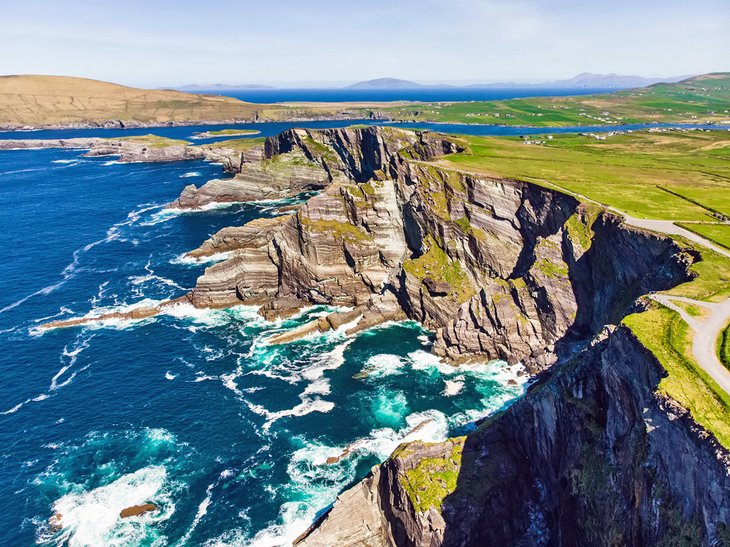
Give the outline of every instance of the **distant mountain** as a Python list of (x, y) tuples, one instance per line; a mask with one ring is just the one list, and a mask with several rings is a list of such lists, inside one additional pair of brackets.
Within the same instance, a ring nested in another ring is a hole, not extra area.
[(171, 89), (182, 91), (224, 91), (247, 90), (257, 90), (276, 89), (272, 86), (253, 84), (222, 84), (219, 83), (215, 84), (192, 84), (175, 87)]
[(680, 76), (664, 78), (651, 78), (629, 75), (582, 73), (569, 79), (529, 83), (521, 82), (501, 82), (485, 84), (477, 84), (466, 86), (470, 88), (533, 88), (556, 89), (566, 88), (573, 89), (583, 88), (592, 89), (623, 89), (649, 86), (658, 83), (675, 83), (688, 77)]
[(394, 78), (381, 78), (359, 82), (346, 87), (346, 89), (387, 89), (391, 90), (404, 89), (420, 89), (451, 88), (458, 87), (476, 89), (566, 89), (623, 89), (649, 86), (658, 83), (674, 83), (687, 78), (687, 76), (680, 76), (664, 78), (651, 78), (629, 75), (582, 73), (572, 78), (548, 81), (512, 81), (465, 85), (466, 86), (432, 85), (420, 84), (412, 81)]
[(345, 87), (348, 89), (413, 89), (426, 87), (422, 85), (408, 80), (392, 78), (381, 78), (377, 79), (369, 80), (356, 83)]

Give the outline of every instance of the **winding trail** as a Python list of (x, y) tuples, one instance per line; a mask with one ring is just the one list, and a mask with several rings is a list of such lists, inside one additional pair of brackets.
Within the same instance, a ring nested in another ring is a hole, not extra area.
[[(717, 303), (711, 303), (683, 297), (660, 294), (655, 294), (650, 297), (656, 301), (679, 314), (682, 318), (695, 332), (692, 345), (692, 351), (697, 363), (730, 395), (730, 371), (721, 362), (716, 351), (716, 345), (722, 331), (730, 321), (730, 299)], [(707, 311), (709, 315), (702, 317), (695, 317), (673, 302), (682, 302), (695, 305)]]

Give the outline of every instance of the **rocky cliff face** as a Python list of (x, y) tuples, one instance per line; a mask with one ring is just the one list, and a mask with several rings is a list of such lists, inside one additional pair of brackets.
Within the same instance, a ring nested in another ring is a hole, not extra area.
[(274, 342), (347, 324), (348, 333), (389, 319), (411, 317), (436, 331), (435, 352), (453, 361), (498, 358), (524, 362), (533, 373), (544, 371), (525, 397), (466, 437), (435, 444), (413, 443), (402, 447), (363, 481), (339, 497), (331, 511), (297, 541), (304, 546), (347, 545), (720, 545), (730, 540), (730, 482), (725, 451), (695, 425), (681, 408), (656, 393), (664, 369), (625, 327), (615, 327), (644, 293), (669, 288), (690, 278), (689, 266), (695, 258), (669, 239), (626, 227), (617, 216), (559, 193), (526, 182), (472, 176), (441, 167), (437, 157), (465, 146), (460, 141), (433, 135), (371, 128), (316, 132), (296, 130), (267, 141), (261, 160), (246, 164), (230, 183), (239, 196), (256, 196), (271, 183), (256, 177), (272, 163), (287, 163), (288, 182), (273, 188), (282, 197), (319, 185), (325, 188), (291, 214), (224, 229), (191, 254), (198, 257), (227, 252), (230, 258), (207, 269), (190, 296), (196, 306), (226, 306), (238, 303), (259, 304), (265, 317), (283, 316), (311, 302), (348, 306), (352, 311), (333, 314)]
[[(480, 178), (442, 168), (429, 160), (464, 146), (457, 140), (384, 128), (366, 128), (319, 131), (292, 130), (266, 142), (263, 161), (245, 163), (242, 172), (232, 180), (211, 182), (195, 192), (196, 203), (214, 193), (216, 199), (288, 196), (319, 185), (327, 187), (290, 216), (255, 221), (247, 226), (225, 229), (190, 254), (197, 257), (226, 252), (232, 257), (207, 269), (192, 294), (195, 305), (219, 308), (239, 303), (260, 304), (268, 310), (290, 309), (314, 302), (360, 308), (366, 321), (376, 300), (378, 314), (403, 313), (438, 332), (434, 351), (454, 361), (501, 358), (539, 370), (572, 352), (576, 341), (585, 340), (606, 324), (618, 321), (639, 295), (671, 286), (684, 276), (691, 259), (669, 240), (626, 228), (616, 217), (595, 208), (586, 208), (569, 196), (520, 181)], [(273, 164), (289, 175), (260, 177)]]
[[(657, 395), (656, 388), (664, 371), (653, 356), (643, 348), (626, 328), (608, 329), (601, 338), (531, 389), (523, 399), (467, 437), (431, 445), (419, 443), (404, 446), (360, 484), (339, 498), (332, 511), (300, 540), (300, 546), (331, 545), (330, 540), (347, 537), (364, 529), (377, 530), (380, 545), (727, 545), (730, 540), (730, 482), (726, 452), (702, 433), (681, 408)], [(357, 518), (338, 518), (349, 513)]]

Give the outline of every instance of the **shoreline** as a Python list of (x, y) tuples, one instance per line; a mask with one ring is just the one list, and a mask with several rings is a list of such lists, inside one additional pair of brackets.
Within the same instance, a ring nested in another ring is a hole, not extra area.
[(254, 124), (343, 121), (362, 122), (405, 125), (414, 124), (424, 124), (442, 126), (461, 126), (481, 128), (517, 128), (531, 131), (576, 129), (576, 131), (619, 128), (630, 126), (647, 126), (640, 129), (656, 127), (688, 129), (697, 128), (709, 130), (730, 130), (730, 120), (715, 122), (672, 122), (650, 121), (620, 124), (616, 123), (581, 125), (538, 125), (532, 126), (501, 124), (490, 124), (443, 121), (419, 121), (376, 117), (366, 118), (335, 115), (323, 117), (292, 118), (279, 120), (267, 119), (248, 119), (180, 121), (152, 123), (131, 121), (111, 120), (103, 122), (91, 122), (64, 124), (46, 124), (38, 126), (18, 126), (0, 125), (0, 133), (29, 133), (47, 130), (65, 130), (106, 129), (115, 130), (207, 126), (223, 126), (245, 124)]

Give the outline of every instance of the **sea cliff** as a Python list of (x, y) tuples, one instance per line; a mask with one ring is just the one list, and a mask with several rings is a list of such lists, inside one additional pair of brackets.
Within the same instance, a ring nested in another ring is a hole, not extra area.
[[(424, 545), (721, 544), (728, 539), (728, 481), (727, 452), (676, 403), (658, 394), (657, 385), (665, 372), (655, 357), (621, 323), (623, 316), (642, 307), (642, 295), (674, 286), (691, 278), (689, 267), (700, 256), (667, 238), (626, 226), (617, 215), (564, 194), (522, 181), (476, 176), (441, 167), (438, 156), (465, 149), (460, 139), (379, 128), (320, 131), (293, 130), (268, 140), (253, 160), (238, 162), (224, 200), (256, 199), (266, 187), (279, 199), (321, 187), (320, 192), (291, 214), (222, 230), (190, 255), (200, 257), (230, 252), (230, 258), (207, 269), (190, 295), (195, 306), (218, 307), (244, 303), (260, 305), (265, 317), (283, 316), (314, 302), (348, 307), (276, 342), (285, 342), (315, 330), (343, 327), (350, 333), (386, 320), (410, 317), (437, 331), (434, 352), (453, 362), (495, 359), (523, 362), (538, 379), (524, 398), (465, 437), (436, 444), (414, 443), (402, 446), (391, 458), (350, 490), (299, 541), (299, 545)], [(186, 191), (177, 206), (194, 208), (221, 198), (215, 183)]]

